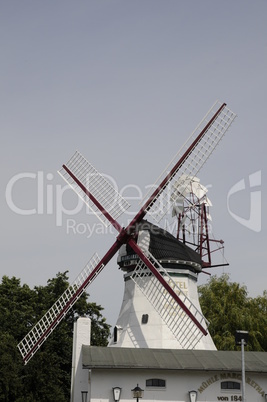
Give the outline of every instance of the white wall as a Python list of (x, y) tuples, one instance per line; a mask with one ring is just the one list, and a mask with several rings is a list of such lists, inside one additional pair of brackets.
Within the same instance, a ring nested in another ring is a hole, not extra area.
[[(197, 401), (213, 402), (221, 400), (230, 401), (241, 401), (241, 392), (221, 391), (221, 380), (238, 381), (240, 374), (232, 373), (227, 374), (223, 372), (204, 372), (200, 373), (171, 371), (160, 371), (156, 370), (152, 371), (136, 370), (113, 370), (92, 370), (91, 377), (91, 394), (87, 400), (93, 402), (102, 402), (113, 401), (112, 387), (118, 386), (122, 388), (121, 397), (121, 402), (133, 402), (131, 391), (137, 384), (144, 390), (144, 396), (141, 402), (164, 401), (189, 402), (189, 391), (194, 390), (198, 391)], [(267, 375), (247, 374), (246, 395), (246, 402), (264, 402), (265, 399), (260, 392), (267, 393)], [(166, 380), (166, 389), (154, 388), (146, 388), (146, 379), (151, 378), (161, 378)], [(238, 378), (231, 378), (236, 375)]]

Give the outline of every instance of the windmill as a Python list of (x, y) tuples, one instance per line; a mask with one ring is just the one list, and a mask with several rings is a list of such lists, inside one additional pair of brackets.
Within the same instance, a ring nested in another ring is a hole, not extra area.
[(203, 336), (207, 335), (207, 321), (198, 308), (175, 282), (166, 270), (150, 251), (147, 246), (148, 236), (148, 230), (143, 230), (142, 225), (146, 224), (144, 217), (148, 214), (158, 223), (167, 213), (175, 200), (171, 195), (174, 182), (180, 178), (180, 186), (189, 178), (196, 175), (218, 144), (232, 123), (236, 116), (224, 103), (216, 102), (209, 111), (159, 179), (159, 183), (149, 196), (140, 210), (126, 227), (122, 227), (118, 222), (118, 217), (129, 207), (128, 203), (112, 186), (77, 150), (69, 161), (63, 165), (59, 173), (85, 203), (98, 217), (105, 226), (111, 225), (119, 232), (114, 243), (101, 259), (95, 254), (72, 284), (54, 304), (50, 309), (22, 340), (18, 345), (25, 364), (29, 361), (86, 289), (121, 248), (129, 247), (137, 258), (137, 263), (131, 274), (131, 278), (142, 290), (180, 343), (183, 348), (193, 347)]

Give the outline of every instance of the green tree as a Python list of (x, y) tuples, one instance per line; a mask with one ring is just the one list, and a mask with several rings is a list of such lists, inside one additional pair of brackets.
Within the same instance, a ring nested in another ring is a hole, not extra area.
[(256, 350), (262, 350), (267, 351), (267, 291), (265, 290), (262, 295), (250, 300), (251, 316), (253, 320), (253, 324), (255, 331), (258, 335), (257, 336), (257, 341), (259, 345), (258, 349)]
[(69, 401), (72, 349), (72, 336), (74, 320), (79, 316), (87, 316), (91, 318), (92, 326), (92, 334), (91, 345), (107, 345), (110, 327), (102, 315), (102, 307), (94, 303), (88, 302), (88, 295), (84, 293), (62, 321), (25, 367), (16, 345), (55, 302), (69, 285), (68, 281), (67, 272), (59, 273), (55, 278), (48, 281), (46, 286), (39, 286), (31, 289), (26, 285), (21, 286), (19, 278), (3, 276), (0, 287), (0, 401), (16, 402)]
[(248, 297), (248, 292), (246, 287), (234, 282), (230, 282), (229, 276), (225, 274), (220, 277), (212, 276), (208, 283), (199, 287), (200, 304), (204, 315), (210, 323), (209, 331), (218, 350), (236, 350), (240, 348), (235, 345), (235, 334), (236, 330), (242, 330), (249, 331), (249, 338), (247, 350), (262, 351), (267, 351), (267, 293), (266, 291), (260, 296), (255, 299)]

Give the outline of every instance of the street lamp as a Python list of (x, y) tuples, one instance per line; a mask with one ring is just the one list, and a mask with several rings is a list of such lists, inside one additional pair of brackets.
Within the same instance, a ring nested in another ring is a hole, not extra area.
[(137, 383), (137, 386), (135, 388), (131, 390), (132, 392), (132, 397), (135, 398), (136, 398), (136, 402), (139, 402), (139, 398), (142, 398), (143, 396), (143, 394), (144, 390), (139, 387)]
[(121, 393), (121, 389), (123, 388), (119, 387), (113, 387), (113, 397), (115, 402), (118, 402), (120, 399)]
[(189, 394), (190, 402), (196, 402), (197, 400), (197, 391), (193, 390), (188, 392), (190, 393)]
[(81, 391), (82, 402), (87, 402), (87, 399), (88, 391)]
[(242, 367), (242, 401), (244, 402), (246, 401), (245, 392), (245, 361), (244, 350), (244, 346), (246, 346), (248, 341), (248, 331), (244, 331), (238, 330), (237, 329), (235, 337), (235, 341), (236, 345), (241, 345), (241, 349)]

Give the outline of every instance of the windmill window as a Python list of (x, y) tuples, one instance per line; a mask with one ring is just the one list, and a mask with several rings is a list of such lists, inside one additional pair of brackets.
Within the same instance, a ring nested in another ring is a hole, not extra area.
[(162, 379), (154, 378), (146, 380), (146, 387), (158, 387), (165, 388), (166, 386), (166, 381)]
[(117, 343), (119, 338), (120, 333), (118, 332), (123, 329), (122, 328), (121, 326), (117, 326), (117, 325), (114, 327), (113, 338), (114, 343)]
[(239, 392), (241, 388), (241, 384), (239, 382), (233, 381), (224, 381), (222, 382), (221, 383), (221, 390), (239, 390)]
[(148, 316), (149, 318), (148, 314), (143, 314), (142, 317), (142, 324), (147, 324), (148, 322)]

